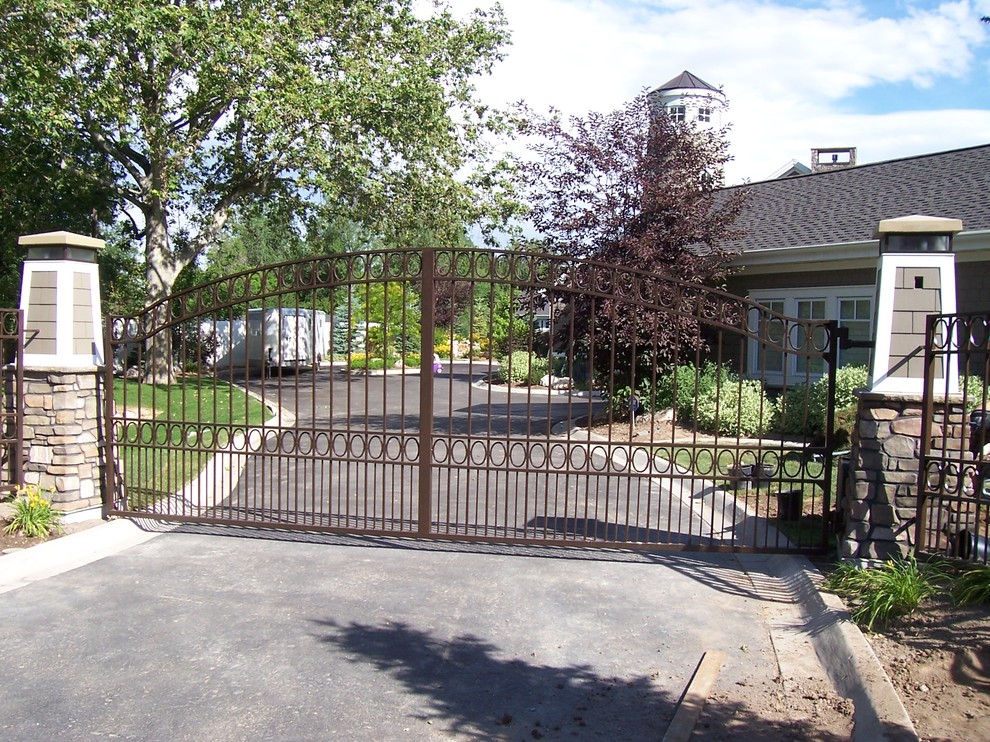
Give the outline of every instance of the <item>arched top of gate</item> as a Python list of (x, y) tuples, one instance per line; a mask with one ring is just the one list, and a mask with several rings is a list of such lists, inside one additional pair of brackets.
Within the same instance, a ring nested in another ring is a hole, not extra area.
[(383, 282), (421, 282), (427, 251), (432, 256), (434, 281), (463, 281), (506, 284), (546, 301), (566, 301), (568, 297), (586, 296), (602, 301), (615, 301), (646, 311), (694, 319), (702, 325), (729, 330), (771, 345), (778, 342), (792, 351), (796, 345), (786, 339), (799, 327), (804, 337), (825, 337), (812, 352), (820, 352), (832, 342), (833, 323), (787, 317), (751, 300), (715, 288), (633, 268), (595, 260), (530, 251), (505, 251), (465, 247), (448, 248), (373, 250), (307, 257), (242, 271), (173, 294), (130, 317), (112, 317), (115, 339), (140, 340), (170, 327), (242, 305), (251, 306), (299, 292)]

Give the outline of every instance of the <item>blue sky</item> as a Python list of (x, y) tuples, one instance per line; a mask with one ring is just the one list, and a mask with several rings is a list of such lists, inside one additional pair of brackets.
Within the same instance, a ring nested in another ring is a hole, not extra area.
[[(949, 0), (945, 2), (773, 0), (500, 0), (514, 37), (506, 60), (477, 87), (486, 102), (502, 106), (520, 98), (541, 111), (553, 106), (569, 114), (613, 110), (645, 88), (653, 88), (687, 69), (715, 86), (721, 86), (729, 99), (730, 143), (734, 160), (728, 170), (728, 182), (763, 179), (791, 160), (809, 163), (811, 147), (856, 146), (860, 163), (990, 143), (990, 24), (981, 24), (978, 17), (990, 14), (990, 0)], [(482, 0), (450, 0), (457, 14), (492, 3)]]

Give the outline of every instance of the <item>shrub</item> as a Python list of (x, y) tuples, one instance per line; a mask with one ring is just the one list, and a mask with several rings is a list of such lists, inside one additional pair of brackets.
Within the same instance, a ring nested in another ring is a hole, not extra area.
[(693, 365), (681, 365), (664, 374), (658, 378), (656, 391), (653, 400), (658, 409), (673, 408), (678, 419), (688, 422), (693, 417), (694, 402), (699, 384), (698, 372)]
[[(854, 391), (867, 386), (869, 379), (869, 372), (866, 366), (853, 365), (840, 367), (836, 372), (835, 401), (835, 411), (858, 405), (858, 399)], [(826, 402), (823, 390), (822, 409), (822, 419), (824, 424), (824, 413)], [(827, 390), (827, 381), (820, 381), (815, 384), (821, 383)]]
[(967, 393), (966, 406), (967, 412), (977, 408), (982, 408), (988, 401), (987, 396), (988, 390), (986, 389), (982, 379), (978, 376), (972, 375), (964, 375), (960, 380), (960, 391)]
[(372, 356), (367, 354), (359, 353), (350, 354), (349, 361), (349, 368), (353, 370), (381, 370), (393, 367), (398, 359), (390, 355), (384, 358), (379, 355)]
[[(780, 426), (781, 432), (796, 435), (816, 435), (824, 432), (826, 425), (825, 419), (828, 403), (828, 377), (824, 376), (811, 385), (810, 389), (804, 385), (792, 386), (784, 396), (781, 403)], [(858, 404), (855, 390), (866, 386), (868, 382), (868, 369), (864, 366), (846, 366), (836, 370), (835, 407), (836, 413)]]
[(847, 599), (851, 605), (851, 616), (856, 623), (869, 631), (876, 625), (883, 626), (889, 623), (892, 619), (912, 613), (924, 599), (938, 593), (947, 577), (944, 563), (940, 561), (918, 562), (913, 555), (905, 558), (891, 560), (876, 568), (861, 568), (848, 564), (842, 564), (823, 581), (823, 587)]
[(434, 353), (435, 353), (442, 358), (451, 358), (451, 345), (448, 341), (447, 343), (436, 343), (434, 346)]
[(980, 565), (968, 566), (961, 571), (954, 581), (952, 591), (953, 598), (958, 605), (965, 605), (990, 604), (990, 566), (984, 564)]
[(500, 366), (497, 379), (503, 383), (527, 385), (538, 385), (543, 376), (547, 375), (549, 368), (548, 360), (526, 351), (515, 351), (500, 361)]
[(853, 405), (836, 411), (835, 415), (834, 430), (834, 441), (836, 448), (842, 449), (851, 447), (853, 434), (856, 425), (858, 410), (858, 405)]
[(776, 416), (776, 405), (766, 395), (760, 382), (753, 380), (737, 380), (729, 378), (723, 381), (717, 386), (699, 385), (699, 394), (695, 411), (697, 416), (696, 422), (699, 428), (721, 434), (747, 436), (761, 435), (772, 429)]
[(36, 538), (46, 538), (53, 533), (62, 533), (61, 513), (53, 508), (50, 500), (42, 496), (41, 491), (36, 485), (29, 485), (18, 492), (19, 496), (14, 502), (14, 516), (11, 522), (4, 528), (4, 532), (8, 534), (20, 532), (27, 537)]
[(416, 368), (420, 367), (422, 358), (421, 354), (417, 353), (407, 353), (403, 358), (403, 365), (407, 367), (414, 367)]

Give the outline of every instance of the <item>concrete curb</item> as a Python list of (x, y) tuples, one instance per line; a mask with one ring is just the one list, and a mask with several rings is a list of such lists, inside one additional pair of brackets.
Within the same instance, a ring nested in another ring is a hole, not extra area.
[(134, 521), (122, 519), (112, 521), (72, 534), (39, 544), (23, 550), (0, 556), (0, 593), (4, 593), (94, 562), (133, 546), (146, 542), (169, 528), (160, 523), (155, 526), (160, 530), (145, 530)]
[(852, 742), (875, 742), (883, 739), (892, 742), (917, 742), (919, 737), (889, 678), (863, 634), (850, 618), (848, 612), (837, 596), (819, 591), (818, 586), (821, 576), (805, 557), (772, 555), (760, 560), (757, 556), (740, 562), (754, 576), (747, 564), (754, 566), (761, 562), (765, 568), (763, 574), (776, 578), (791, 600), (787, 602), (768, 601), (767, 620), (785, 684), (789, 678), (795, 678), (807, 669), (789, 665), (798, 653), (791, 651), (795, 644), (811, 644), (822, 668), (836, 691), (854, 703)]

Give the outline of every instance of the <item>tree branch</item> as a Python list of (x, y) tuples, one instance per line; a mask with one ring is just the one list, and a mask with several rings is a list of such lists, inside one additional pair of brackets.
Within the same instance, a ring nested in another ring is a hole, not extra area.
[(146, 178), (151, 165), (148, 159), (128, 145), (121, 145), (111, 140), (102, 132), (98, 129), (90, 115), (86, 114), (83, 118), (85, 129), (91, 141), (99, 151), (108, 156), (120, 164), (136, 184), (143, 189), (147, 188)]

